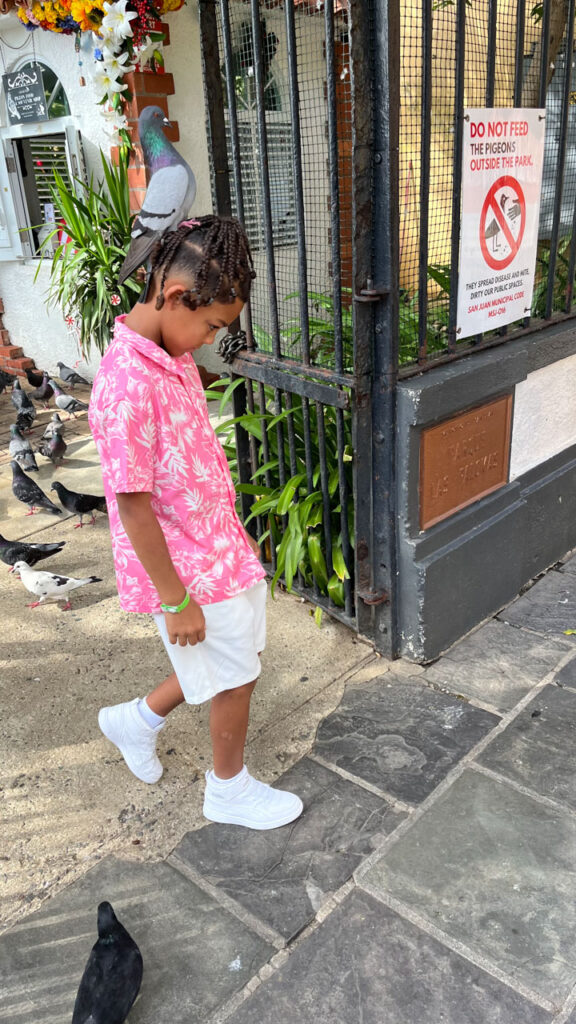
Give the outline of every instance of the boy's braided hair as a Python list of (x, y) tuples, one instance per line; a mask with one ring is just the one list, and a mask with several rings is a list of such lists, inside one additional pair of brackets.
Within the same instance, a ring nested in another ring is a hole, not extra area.
[(249, 243), (244, 228), (237, 219), (208, 215), (192, 221), (182, 222), (176, 230), (165, 233), (156, 245), (151, 255), (151, 275), (160, 274), (159, 291), (156, 300), (156, 309), (161, 310), (164, 304), (164, 287), (168, 274), (172, 271), (178, 271), (188, 274), (194, 281), (194, 287), (182, 292), (181, 301), (192, 310), (209, 305), (215, 301), (230, 303), (240, 297), (244, 302), (248, 299), (252, 281), (255, 275)]

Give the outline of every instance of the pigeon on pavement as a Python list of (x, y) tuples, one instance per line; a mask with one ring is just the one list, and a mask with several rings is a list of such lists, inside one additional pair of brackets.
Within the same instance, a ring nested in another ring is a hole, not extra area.
[(76, 384), (84, 384), (89, 386), (89, 382), (73, 369), (62, 362), (58, 362), (57, 365), (59, 369), (58, 375), (61, 380), (72, 387)]
[(35, 388), (39, 387), (42, 383), (43, 379), (43, 372), (35, 372), (31, 368), (26, 368), (24, 372), (25, 372), (28, 382), (31, 386)]
[(49, 490), (55, 490), (61, 503), (66, 510), (74, 513), (79, 516), (79, 522), (74, 528), (81, 528), (83, 525), (83, 516), (90, 513), (92, 514), (91, 525), (95, 524), (95, 517), (94, 512), (97, 510), (107, 514), (106, 500), (104, 496), (78, 493), (70, 490), (58, 481), (54, 481)]
[(33, 515), (37, 507), (55, 514), (62, 514), (62, 510), (55, 505), (34, 481), (24, 473), (17, 461), (13, 460), (10, 463), (13, 474), (12, 490), (16, 498), (29, 506), (29, 511), (26, 515)]
[(65, 426), (58, 413), (54, 412), (52, 415), (51, 419), (46, 425), (41, 439), (43, 440), (52, 437), (53, 433), (57, 431), (62, 434), (64, 433)]
[(39, 544), (31, 543), (24, 541), (9, 541), (0, 534), (0, 559), (12, 568), (17, 561), (24, 561), (30, 566), (34, 566), (37, 562), (60, 552), (66, 543), (65, 541), (59, 542)]
[(37, 448), (38, 453), (51, 460), (54, 465), (63, 460), (67, 449), (67, 445), (63, 438), (60, 430), (54, 430), (50, 437), (45, 438), (41, 438)]
[(98, 908), (98, 939), (92, 949), (79, 986), (73, 1013), (72, 1024), (123, 1024), (139, 992), (143, 973), (143, 962), (140, 950), (128, 932), (118, 920), (110, 903), (102, 901)]
[(4, 371), (0, 370), (0, 395), (6, 387), (13, 384), (15, 375)]
[(22, 388), (19, 379), (16, 377), (13, 384), (11, 394), (11, 401), (19, 415), (24, 415), (32, 423), (37, 414), (36, 409), (28, 394)]
[(54, 392), (55, 398), (55, 403), (59, 409), (68, 413), (69, 419), (75, 416), (76, 411), (87, 410), (89, 405), (62, 391), (54, 381), (50, 379), (49, 383)]
[(41, 385), (30, 393), (30, 398), (43, 402), (45, 408), (48, 408), (49, 399), (54, 395), (54, 391), (49, 382), (49, 376), (46, 370), (44, 371)]
[(188, 214), (196, 194), (196, 181), (193, 171), (165, 135), (163, 129), (171, 124), (159, 106), (147, 106), (141, 112), (138, 123), (138, 132), (146, 166), (150, 173), (150, 178), (142, 207), (135, 219), (131, 235), (131, 244), (118, 276), (120, 285), (141, 266), (146, 264), (157, 241), (166, 231), (175, 229)]
[(44, 571), (37, 571), (30, 567), (24, 560), (15, 562), (12, 570), (17, 573), (26, 589), (37, 596), (39, 600), (31, 603), (27, 607), (34, 608), (48, 599), (61, 600), (64, 596), (68, 597), (62, 610), (69, 610), (71, 606), (68, 596), (69, 592), (82, 586), (93, 583), (102, 582), (101, 578), (95, 576), (79, 579), (51, 573)]
[(33, 406), (28, 406), (25, 408), (20, 410), (17, 415), (15, 424), (22, 433), (26, 431), (31, 431), (32, 425), (36, 415), (36, 408)]
[(11, 424), (10, 430), (9, 454), (24, 470), (38, 472), (38, 468), (32, 447), (27, 439), (23, 437), (21, 432), (16, 424)]

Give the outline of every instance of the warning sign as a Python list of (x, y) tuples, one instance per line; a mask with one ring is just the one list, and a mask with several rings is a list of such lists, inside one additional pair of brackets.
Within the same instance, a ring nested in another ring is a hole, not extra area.
[(544, 109), (470, 108), (465, 111), (462, 199), (462, 215), (457, 320), (458, 338), (465, 338), (523, 318), (530, 312), (534, 282), (545, 128)]

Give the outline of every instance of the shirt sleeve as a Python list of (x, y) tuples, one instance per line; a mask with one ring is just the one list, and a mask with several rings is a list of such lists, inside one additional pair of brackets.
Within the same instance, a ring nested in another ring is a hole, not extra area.
[(122, 394), (104, 410), (100, 424), (101, 434), (101, 464), (109, 486), (115, 493), (153, 492), (154, 484), (154, 470), (156, 459), (156, 415), (154, 399), (150, 385), (137, 380), (129, 380)]

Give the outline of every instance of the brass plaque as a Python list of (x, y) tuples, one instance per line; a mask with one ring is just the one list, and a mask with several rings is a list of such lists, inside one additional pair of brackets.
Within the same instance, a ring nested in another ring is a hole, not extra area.
[(512, 405), (512, 394), (460, 414), (422, 432), (420, 452), (420, 527), (424, 530), (500, 487), (508, 482)]

